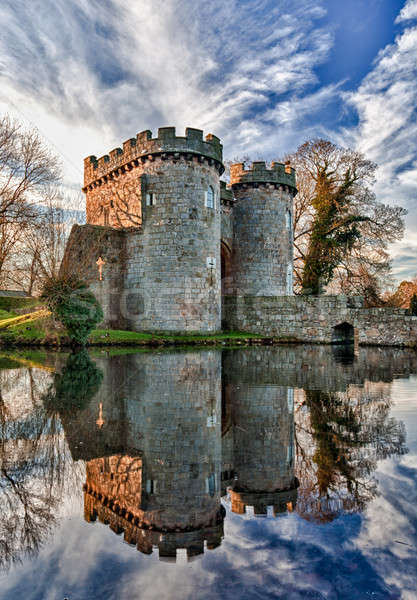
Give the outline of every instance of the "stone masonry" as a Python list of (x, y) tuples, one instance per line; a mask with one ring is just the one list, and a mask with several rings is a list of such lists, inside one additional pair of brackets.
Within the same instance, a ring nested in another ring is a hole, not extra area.
[(251, 331), (293, 342), (333, 343), (351, 341), (361, 344), (395, 346), (413, 346), (417, 340), (417, 316), (408, 315), (406, 309), (392, 308), (365, 308), (360, 297), (349, 298), (345, 296), (321, 296), (317, 297), (301, 296), (286, 297), (246, 296), (235, 297), (229, 296), (224, 299), (225, 318), (231, 328), (238, 328), (242, 331)]
[[(102, 305), (105, 317), (104, 325), (142, 331), (215, 332), (221, 329), (222, 276), (227, 277), (221, 266), (228, 269), (230, 290), (240, 293), (252, 293), (287, 294), (291, 286), (289, 280), (292, 276), (292, 198), (295, 193), (295, 172), (290, 166), (276, 163), (269, 170), (263, 162), (254, 163), (252, 170), (245, 170), (242, 165), (234, 165), (232, 186), (228, 188), (219, 181), (224, 168), (222, 162), (222, 146), (216, 136), (209, 134), (203, 139), (203, 131), (188, 128), (184, 137), (177, 136), (174, 127), (158, 129), (158, 136), (153, 139), (150, 131), (144, 131), (103, 157), (88, 156), (84, 163), (84, 191), (86, 195), (87, 225), (74, 227), (69, 240), (64, 262), (65, 268), (78, 270)], [(102, 280), (98, 275), (96, 262), (100, 257), (104, 262)]]
[[(103, 307), (104, 319), (103, 326), (141, 331), (212, 333), (225, 329), (233, 329), (304, 342), (326, 343), (351, 341), (381, 345), (414, 345), (417, 340), (417, 319), (398, 309), (365, 309), (360, 298), (293, 296), (293, 199), (297, 192), (294, 169), (289, 164), (256, 162), (247, 170), (242, 163), (231, 165), (229, 186), (219, 180), (224, 170), (221, 142), (211, 133), (204, 138), (202, 130), (187, 128), (184, 137), (177, 136), (174, 127), (159, 128), (155, 139), (150, 131), (143, 131), (99, 159), (91, 155), (84, 160), (84, 191), (86, 195), (87, 225), (72, 228), (62, 266), (64, 272), (76, 271), (87, 283)], [(101, 278), (97, 262), (103, 261)]]

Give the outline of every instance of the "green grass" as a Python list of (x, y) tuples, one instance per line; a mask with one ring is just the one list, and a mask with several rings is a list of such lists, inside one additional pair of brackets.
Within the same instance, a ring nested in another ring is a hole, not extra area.
[[(195, 346), (235, 344), (240, 345), (250, 340), (263, 339), (263, 336), (248, 333), (236, 332), (226, 332), (215, 334), (183, 334), (136, 332), (120, 330), (96, 329), (90, 334), (88, 346), (150, 346), (157, 347), (173, 345), (178, 346)], [(39, 346), (44, 345), (63, 346), (68, 345), (68, 339), (63, 330), (53, 329), (51, 317), (41, 317), (23, 323), (11, 324), (5, 328), (0, 330), (0, 341), (5, 345), (30, 345)]]
[(26, 343), (40, 342), (45, 339), (46, 332), (45, 323), (46, 319), (39, 319), (30, 322), (10, 326), (6, 329), (1, 331), (0, 339), (10, 340), (15, 339)]
[(262, 339), (264, 336), (254, 334), (238, 332), (230, 332), (214, 334), (196, 334), (192, 333), (188, 334), (154, 333), (136, 332), (120, 330), (94, 330), (89, 337), (89, 343), (99, 345), (135, 344), (140, 345), (154, 345), (173, 344), (196, 345), (203, 345), (209, 343), (213, 344), (230, 341), (231, 342), (245, 341), (249, 339)]
[(26, 298), (4, 297), (0, 297), (0, 310), (11, 312), (14, 310), (12, 309), (30, 308), (42, 304), (39, 298)]
[[(137, 332), (122, 330), (96, 329), (89, 335), (88, 346), (132, 346), (141, 347), (184, 346), (197, 346), (234, 344), (241, 345), (251, 340), (264, 339), (265, 336), (234, 331), (214, 334), (182, 333), (161, 332), (157, 333)], [(26, 322), (6, 324), (4, 320), (17, 317), (12, 313), (0, 307), (0, 344), (16, 346), (64, 346), (69, 345), (69, 340), (63, 328), (57, 329), (51, 317), (32, 313)], [(0, 298), (9, 301), (23, 300), (33, 302), (38, 299)]]
[(2, 320), (15, 317), (17, 316), (16, 313), (5, 311), (7, 310), (1, 309), (0, 310), (0, 320)]

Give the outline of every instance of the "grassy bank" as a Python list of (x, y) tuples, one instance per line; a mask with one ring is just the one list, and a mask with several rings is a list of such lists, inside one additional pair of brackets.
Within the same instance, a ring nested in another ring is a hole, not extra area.
[[(226, 332), (215, 334), (198, 334), (144, 333), (120, 330), (98, 329), (92, 332), (89, 338), (88, 345), (101, 347), (116, 346), (148, 346), (152, 347), (169, 346), (183, 346), (236, 345), (271, 342), (277, 340), (254, 334), (238, 332)], [(0, 315), (0, 346), (30, 346), (60, 348), (64, 348), (71, 345), (70, 341), (63, 328), (56, 323), (45, 310), (28, 314), (23, 316), (4, 311)]]

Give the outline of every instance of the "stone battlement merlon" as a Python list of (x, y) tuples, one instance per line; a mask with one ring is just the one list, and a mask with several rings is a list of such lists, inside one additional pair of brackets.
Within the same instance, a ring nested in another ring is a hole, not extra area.
[(239, 514), (246, 514), (246, 507), (252, 507), (254, 511), (255, 516), (267, 516), (267, 506), (273, 507), (272, 514), (276, 516), (282, 513), (293, 511), (296, 505), (298, 492), (299, 482), (296, 477), (294, 480), (294, 488), (272, 492), (242, 492), (234, 489), (230, 490), (232, 512)]
[(123, 148), (115, 148), (108, 154), (97, 159), (94, 155), (89, 156), (84, 159), (84, 189), (103, 178), (111, 178), (120, 173), (119, 169), (129, 169), (138, 164), (138, 159), (143, 159), (149, 156), (160, 155), (164, 158), (181, 155), (188, 155), (191, 159), (194, 155), (217, 163), (220, 174), (224, 171), (223, 162), (223, 148), (219, 138), (212, 134), (207, 134), (204, 140), (202, 130), (190, 128), (185, 129), (185, 137), (177, 136), (175, 127), (164, 127), (158, 129), (158, 137), (152, 139), (152, 132), (148, 130), (138, 133), (135, 138), (130, 138), (123, 143)]
[[(130, 545), (135, 546), (141, 552), (145, 554), (151, 554), (154, 548), (158, 549), (160, 560), (169, 560), (175, 562), (177, 549), (185, 549), (187, 554), (187, 560), (203, 554), (205, 550), (205, 543), (208, 550), (212, 550), (221, 545), (224, 534), (223, 525), (225, 513), (222, 505), (214, 520), (197, 527), (180, 530), (177, 526), (173, 530), (159, 529), (150, 522), (143, 522), (128, 510), (119, 506), (118, 501), (93, 490), (91, 486), (84, 484), (84, 518), (88, 523), (98, 521), (109, 526), (117, 534), (124, 534), (124, 541)], [(145, 516), (146, 512), (138, 510), (140, 512)]]
[(265, 161), (254, 161), (250, 169), (245, 169), (244, 163), (236, 163), (230, 166), (230, 180), (232, 187), (244, 185), (251, 185), (268, 184), (288, 186), (296, 194), (296, 178), (295, 169), (288, 163), (271, 162), (271, 168), (267, 168)]

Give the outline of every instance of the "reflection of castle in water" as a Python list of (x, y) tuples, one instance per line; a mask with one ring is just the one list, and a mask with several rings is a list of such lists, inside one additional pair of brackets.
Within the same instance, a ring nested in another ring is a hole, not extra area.
[[(185, 549), (188, 558), (202, 554), (205, 548), (212, 549), (222, 543), (224, 511), (220, 500), (228, 490), (233, 512), (243, 514), (251, 506), (255, 515), (277, 514), (293, 510), (296, 506), (298, 481), (295, 476), (294, 439), (294, 388), (344, 390), (349, 382), (361, 383), (365, 379), (381, 379), (381, 354), (376, 348), (374, 360), (367, 351), (367, 361), (348, 364), (337, 363), (327, 349), (295, 348), (256, 348), (222, 353), (218, 351), (150, 353), (97, 359), (104, 372), (104, 380), (98, 393), (87, 407), (75, 413), (61, 416), (73, 458), (87, 460), (87, 475), (84, 491), (86, 521), (99, 519), (140, 551), (149, 554), (157, 547), (160, 559), (175, 560), (178, 549)], [(400, 362), (390, 355), (392, 374), (401, 372)], [(415, 367), (410, 364), (401, 369), (406, 373)]]
[(235, 385), (224, 379), (222, 420), (222, 354), (216, 351), (190, 353), (141, 354), (103, 360), (104, 381), (95, 399), (82, 411), (63, 418), (66, 435), (74, 458), (87, 460), (87, 474), (85, 486), (85, 517), (87, 521), (99, 520), (107, 524), (117, 533), (123, 533), (125, 541), (136, 546), (141, 552), (150, 553), (156, 546), (162, 559), (175, 559), (177, 549), (186, 549), (188, 559), (222, 543), (224, 511), (220, 498), (230, 485), (232, 511), (244, 513), (246, 505), (253, 506), (255, 514), (266, 514), (268, 505), (277, 514), (294, 507), (296, 499), (296, 482), (294, 476), (292, 390), (278, 386)]
[(188, 558), (203, 553), (205, 543), (209, 550), (219, 545), (222, 539), (224, 511), (220, 501), (220, 463), (221, 459), (220, 424), (221, 369), (220, 354), (213, 352), (190, 354), (139, 355), (110, 360), (105, 369), (105, 381), (98, 398), (102, 405), (100, 426), (97, 430), (97, 402), (92, 402), (85, 413), (80, 413), (75, 428), (83, 429), (82, 437), (88, 459), (85, 492), (85, 518), (89, 521), (99, 518), (118, 533), (124, 532), (124, 539), (145, 553), (151, 553), (154, 546), (158, 546), (160, 559), (175, 559), (177, 548), (186, 548)]

